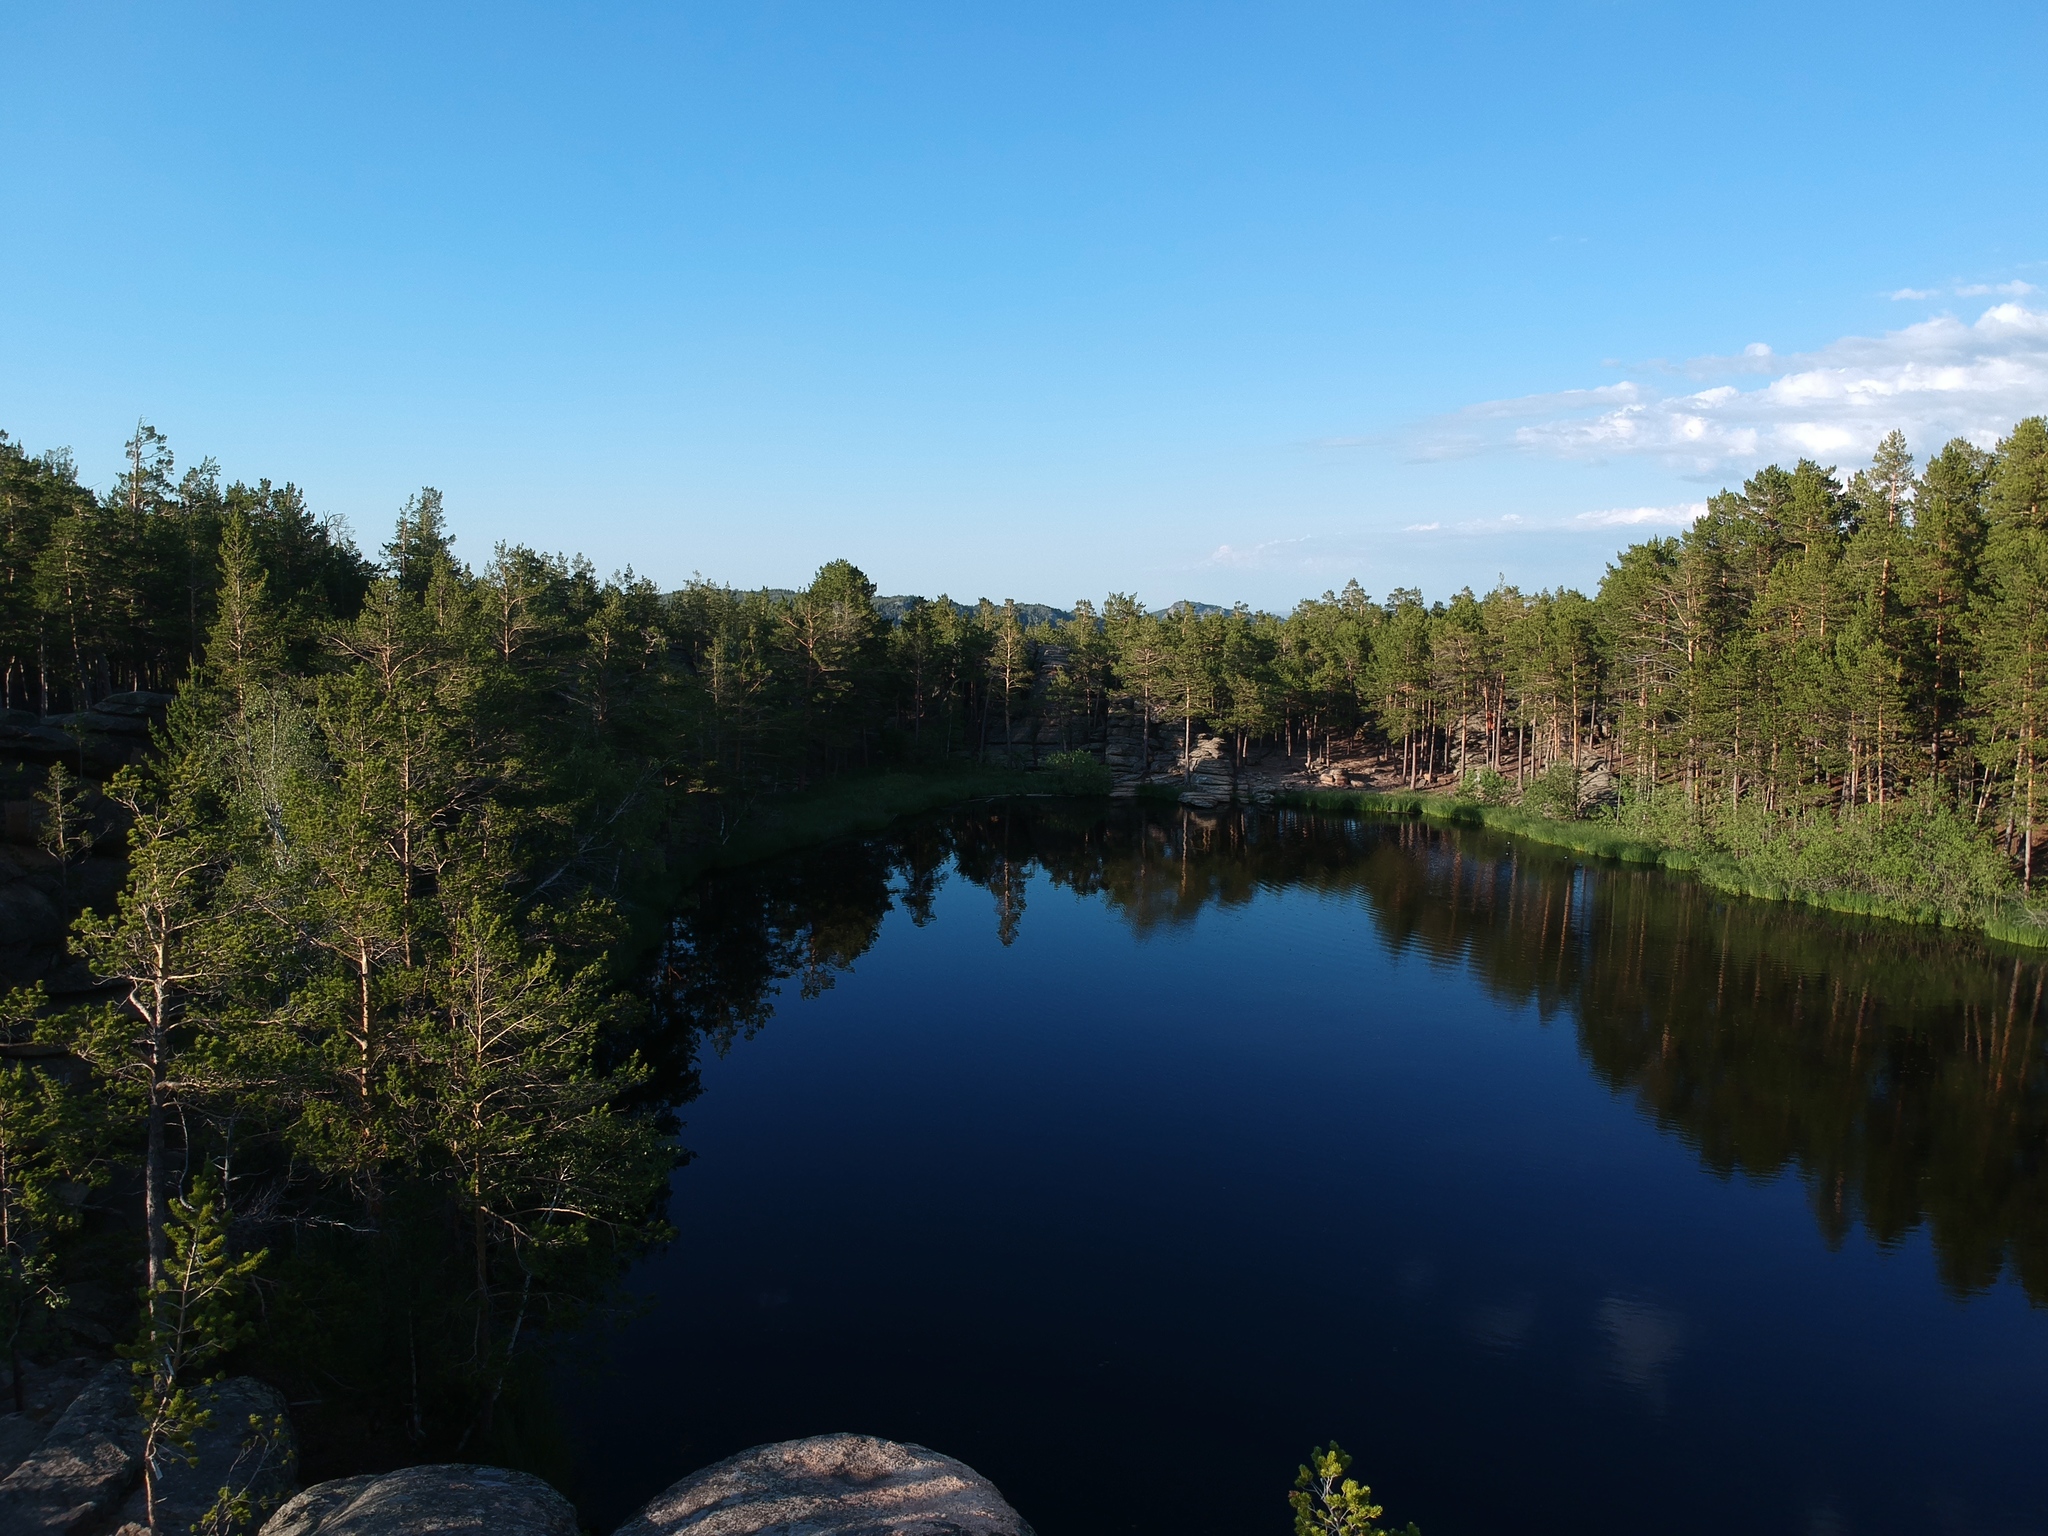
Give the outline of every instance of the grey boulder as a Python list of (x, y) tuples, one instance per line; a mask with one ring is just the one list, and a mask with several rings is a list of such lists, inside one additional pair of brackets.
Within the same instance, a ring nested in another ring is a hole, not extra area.
[(530, 1475), (498, 1468), (460, 1464), (410, 1467), (389, 1473), (358, 1476), (316, 1484), (287, 1501), (261, 1528), (261, 1536), (439, 1536), (443, 1533), (473, 1533), (477, 1536), (580, 1536), (574, 1507), (546, 1482)]
[(866, 1536), (1032, 1536), (1031, 1529), (989, 1481), (961, 1462), (919, 1446), (842, 1433), (758, 1446), (694, 1473), (656, 1497), (614, 1536)]
[(116, 1507), (140, 1473), (142, 1430), (132, 1393), (132, 1374), (125, 1364), (109, 1365), (80, 1392), (35, 1449), (0, 1482), (0, 1532), (64, 1535), (101, 1522)]

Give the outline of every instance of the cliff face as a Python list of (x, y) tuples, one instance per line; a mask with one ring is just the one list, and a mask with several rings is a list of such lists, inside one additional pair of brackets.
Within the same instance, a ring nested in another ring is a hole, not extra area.
[[(1251, 744), (1240, 756), (1230, 739), (1212, 733), (1202, 723), (1155, 716), (1148, 722), (1130, 701), (1119, 700), (1093, 722), (1059, 717), (1034, 709), (1012, 717), (1006, 742), (1002, 720), (991, 720), (982, 754), (990, 763), (1021, 768), (1038, 766), (1056, 752), (1081, 751), (1099, 758), (1110, 769), (1113, 795), (1127, 797), (1148, 789), (1177, 794), (1181, 802), (1204, 809), (1235, 802), (1263, 802), (1288, 789), (1355, 787), (1369, 782), (1374, 766), (1359, 754), (1335, 759), (1321, 744), (1313, 758), (1267, 742)], [(1337, 743), (1339, 750), (1355, 752), (1354, 744)]]

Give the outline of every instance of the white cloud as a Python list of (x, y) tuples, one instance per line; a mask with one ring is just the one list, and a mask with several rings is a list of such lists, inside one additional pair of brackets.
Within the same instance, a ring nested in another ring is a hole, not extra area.
[(1267, 540), (1243, 548), (1227, 543), (1219, 545), (1202, 563), (1206, 565), (1239, 568), (1261, 567), (1272, 563), (1274, 555), (1289, 548), (1309, 543), (1308, 535), (1296, 538)]
[(1918, 301), (1935, 297), (1940, 290), (1903, 287), (1891, 292), (1888, 297), (1895, 301)]
[(1976, 284), (1957, 287), (1954, 292), (1959, 297), (1975, 297), (1996, 294), (2012, 297), (2023, 297), (2039, 290), (2033, 285), (2021, 280), (2014, 280), (2001, 284)]
[(1565, 459), (1593, 460), (1650, 455), (1688, 472), (1711, 474), (1771, 457), (1860, 458), (1896, 426), (1923, 452), (1958, 434), (1986, 447), (2021, 417), (2048, 409), (2048, 313), (2008, 301), (1985, 309), (1973, 322), (1943, 315), (1876, 337), (1845, 337), (1813, 352), (1780, 357), (1754, 345), (1737, 358), (1699, 358), (1685, 367), (1697, 376), (1763, 374), (1766, 382), (1745, 386), (1724, 382), (1683, 395), (1637, 381), (1481, 403), (1423, 427), (1413, 451), (1426, 460), (1505, 447)]
[(1706, 503), (1702, 501), (1676, 505), (1605, 509), (1580, 513), (1570, 520), (1570, 526), (1581, 528), (1602, 528), (1648, 526), (1687, 527), (1705, 513)]
[(1482, 518), (1467, 518), (1448, 522), (1441, 520), (1405, 525), (1400, 531), (1412, 533), (1443, 533), (1448, 536), (1468, 538), (1512, 533), (1543, 535), (1578, 532), (1624, 525), (1651, 524), (1688, 525), (1704, 511), (1704, 502), (1680, 507), (1651, 507), (1588, 512), (1569, 517), (1534, 516), (1512, 513)]

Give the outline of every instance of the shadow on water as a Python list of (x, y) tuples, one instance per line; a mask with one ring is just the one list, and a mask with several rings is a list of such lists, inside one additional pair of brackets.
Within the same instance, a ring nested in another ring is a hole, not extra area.
[[(715, 1124), (722, 1162), (678, 1173), (679, 1244), (644, 1268), (647, 1314), (564, 1390), (582, 1422), (583, 1510), (603, 1530), (670, 1478), (756, 1440), (844, 1427), (925, 1440), (977, 1463), (1046, 1531), (1285, 1529), (1279, 1495), (1312, 1437), (1367, 1433), (1390, 1514), (1439, 1536), (1488, 1530), (1718, 1530), (1709, 1495), (1743, 1457), (1754, 1530), (2033, 1529), (2001, 1512), (2037, 1505), (2048, 1479), (1938, 1408), (2013, 1339), (2038, 1354), (2048, 1289), (2048, 1073), (2043, 1066), (2042, 963), (1973, 938), (1724, 897), (1689, 881), (1417, 822), (1034, 800), (982, 805), (706, 880), (676, 915), (650, 977), (643, 1052), (663, 1100)], [(886, 968), (849, 990), (837, 1029), (730, 1079), (781, 1009), (830, 993), (861, 962)], [(1148, 989), (1210, 988), (1142, 1039), (1116, 1034)], [(1995, 1292), (2027, 1300), (1960, 1342), (1942, 1311)], [(1324, 1170), (1375, 1206), (1380, 1235), (1314, 1190)], [(2048, 1427), (2009, 1407), (2010, 1383), (1979, 1405), (2004, 1436)], [(1812, 1379), (1883, 1359), (1890, 1388)], [(1572, 1030), (1542, 1059), (1519, 1019)], [(1311, 1263), (1289, 1257), (1296, 1234), (1329, 1220)], [(1529, 1500), (1555, 1485), (1577, 1501), (1528, 1518)], [(1507, 1033), (1433, 1029), (1435, 1008)], [(1401, 1084), (1394, 1097), (1345, 1098), (1351, 1080)], [(1874, 1391), (1920, 1393), (1908, 1425)], [(1923, 1243), (1941, 1290), (1899, 1261)], [(943, 1272), (902, 1256), (904, 1243), (932, 1243)], [(1617, 1099), (1634, 1131), (1590, 1124)], [(943, 941), (907, 947), (890, 915)], [(1006, 955), (1071, 972), (1025, 976)], [(1034, 1014), (1004, 986), (1054, 999)], [(1677, 1139), (1692, 1171), (1654, 1154)], [(992, 1044), (959, 1045), (993, 1016)], [(1843, 1258), (1816, 1272), (1803, 1248)]]

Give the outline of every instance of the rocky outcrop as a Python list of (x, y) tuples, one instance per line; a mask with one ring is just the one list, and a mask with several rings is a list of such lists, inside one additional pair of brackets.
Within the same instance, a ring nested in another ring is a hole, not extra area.
[(24, 859), (0, 856), (0, 976), (9, 980), (35, 974), (38, 960), (45, 966), (62, 944), (67, 918), (41, 885), (55, 881), (34, 880)]
[(414, 1467), (384, 1474), (359, 1476), (317, 1484), (292, 1498), (261, 1527), (261, 1536), (456, 1536), (455, 1532), (485, 1536), (580, 1536), (575, 1508), (546, 1482), (530, 1475), (491, 1467), (454, 1464)]
[[(693, 1473), (658, 1496), (613, 1536), (1033, 1536), (1031, 1528), (988, 1481), (963, 1463), (922, 1447), (851, 1434), (832, 1434), (759, 1446)], [(492, 1467), (453, 1464), (421, 1466), (322, 1482), (292, 1497), (263, 1524), (259, 1536), (579, 1536), (576, 1511), (558, 1492), (537, 1477)]]
[(1238, 772), (1225, 741), (1199, 727), (1190, 732), (1182, 720), (1153, 719), (1149, 724), (1125, 700), (1111, 710), (1106, 727), (1103, 758), (1112, 775), (1112, 795), (1128, 798), (1143, 789), (1171, 792), (1186, 804), (1208, 809), (1226, 804), (1238, 795)]
[(106, 1522), (139, 1477), (143, 1434), (132, 1394), (132, 1375), (125, 1364), (109, 1365), (84, 1388), (29, 1454), (0, 1483), (0, 1532), (25, 1536), (70, 1536)]
[(614, 1536), (750, 1536), (800, 1532), (807, 1536), (1031, 1536), (1031, 1528), (988, 1481), (963, 1463), (924, 1448), (852, 1434), (832, 1434), (756, 1447), (690, 1475), (654, 1499)]
[[(575, 1508), (545, 1481), (525, 1473), (466, 1464), (427, 1465), (332, 1480), (291, 1495), (297, 1454), (283, 1398), (273, 1388), (244, 1376), (205, 1391), (213, 1421), (197, 1435), (192, 1463), (173, 1457), (160, 1470), (158, 1528), (180, 1532), (198, 1529), (224, 1490), (263, 1521), (259, 1536), (581, 1536)], [(655, 1498), (614, 1536), (1033, 1536), (1031, 1528), (988, 1481), (963, 1463), (925, 1448), (852, 1434), (832, 1434), (759, 1446), (694, 1473)], [(7, 1536), (144, 1536), (146, 1515), (142, 1489), (142, 1435), (128, 1366), (115, 1363), (89, 1378), (52, 1423), (31, 1412), (0, 1416), (0, 1457), (21, 1459), (0, 1481), (0, 1532)]]
[(141, 760), (149, 748), (152, 726), (163, 719), (172, 698), (166, 693), (139, 691), (106, 696), (85, 710), (42, 717), (20, 710), (0, 710), (0, 757), (44, 765), (60, 762), (89, 776), (102, 777), (127, 764)]
[[(0, 1531), (9, 1536), (86, 1536), (110, 1529), (125, 1532), (141, 1526), (145, 1518), (142, 1478), (143, 1425), (137, 1414), (130, 1367), (117, 1363), (106, 1367), (88, 1381), (46, 1431), (28, 1414), (6, 1415), (8, 1438), (33, 1441), (16, 1447), (20, 1458), (0, 1483)], [(162, 1466), (159, 1528), (184, 1532), (207, 1513), (223, 1487), (246, 1496), (257, 1511), (273, 1507), (289, 1493), (296, 1473), (296, 1453), (282, 1396), (265, 1384), (243, 1376), (199, 1393), (213, 1420), (194, 1439), (195, 1460), (171, 1459)]]

